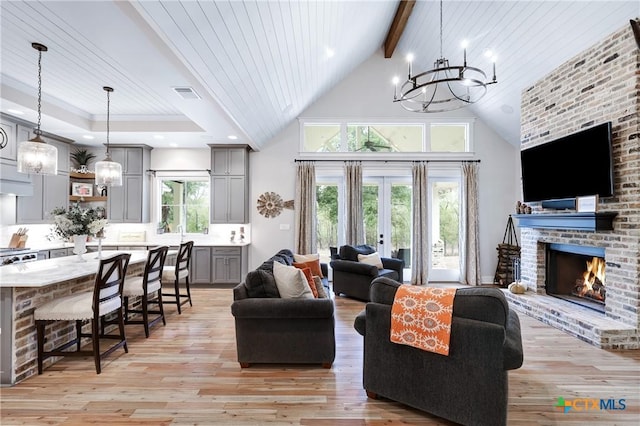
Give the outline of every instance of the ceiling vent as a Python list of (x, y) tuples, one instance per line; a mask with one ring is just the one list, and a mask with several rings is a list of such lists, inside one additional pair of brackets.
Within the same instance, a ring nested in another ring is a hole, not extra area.
[(193, 99), (201, 99), (201, 97), (197, 94), (193, 88), (189, 87), (173, 87), (173, 89), (181, 98), (186, 100)]

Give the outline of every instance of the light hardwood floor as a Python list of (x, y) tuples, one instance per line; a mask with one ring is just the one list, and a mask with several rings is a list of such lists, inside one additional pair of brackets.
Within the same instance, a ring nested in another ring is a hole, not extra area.
[[(169, 307), (166, 328), (161, 325), (153, 328), (149, 339), (145, 339), (141, 326), (127, 326), (130, 353), (117, 352), (104, 360), (102, 374), (96, 376), (92, 359), (67, 358), (46, 369), (43, 375), (32, 377), (15, 386), (0, 389), (1, 425), (106, 425), (129, 424), (154, 425), (218, 424), (249, 425), (277, 424), (320, 425), (382, 425), (394, 424), (447, 425), (451, 423), (392, 401), (367, 399), (361, 383), (362, 339), (353, 328), (353, 318), (365, 305), (361, 302), (341, 297), (336, 298), (337, 320), (337, 356), (331, 370), (316, 366), (255, 366), (242, 370), (236, 361), (233, 318), (230, 313), (231, 289), (198, 289), (193, 290), (194, 306), (185, 308), (181, 316)], [(521, 314), (525, 355), (523, 368), (510, 372), (509, 425), (637, 425), (640, 419), (640, 351), (612, 352), (601, 350)], [(559, 396), (566, 398), (626, 399), (625, 411), (596, 411), (563, 413), (554, 406)]]

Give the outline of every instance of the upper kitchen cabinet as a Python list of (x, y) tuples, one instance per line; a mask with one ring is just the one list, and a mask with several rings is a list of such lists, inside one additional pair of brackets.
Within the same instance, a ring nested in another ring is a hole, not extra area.
[(123, 185), (119, 187), (108, 187), (107, 192), (107, 219), (113, 223), (147, 223), (150, 219), (150, 179), (146, 172), (149, 168), (150, 162), (150, 152), (151, 148), (145, 145), (119, 146), (115, 148), (111, 147), (110, 151), (112, 160), (121, 164), (123, 169)]
[(211, 151), (212, 157), (211, 159), (212, 175), (237, 175), (246, 176), (248, 172), (248, 153), (246, 147), (236, 147), (232, 148), (226, 147), (210, 146), (212, 147)]
[(248, 172), (249, 164), (247, 147), (238, 145), (228, 146), (211, 145), (211, 194), (210, 223), (246, 223), (248, 214), (248, 203), (247, 199), (248, 189)]
[(17, 133), (18, 123), (4, 115), (0, 115), (0, 194), (13, 194), (25, 196), (29, 196), (33, 195), (33, 187), (31, 178), (29, 175), (17, 172), (17, 148), (19, 140)]
[[(33, 196), (18, 196), (16, 207), (16, 221), (21, 224), (32, 223), (49, 223), (51, 219), (50, 212), (57, 207), (67, 208), (68, 202), (69, 178), (69, 145), (71, 141), (49, 134), (43, 134), (42, 138), (46, 143), (56, 146), (58, 154), (58, 175), (30, 175), (33, 186)], [(17, 133), (19, 141), (31, 139), (34, 135), (31, 128), (25, 125), (18, 124)]]

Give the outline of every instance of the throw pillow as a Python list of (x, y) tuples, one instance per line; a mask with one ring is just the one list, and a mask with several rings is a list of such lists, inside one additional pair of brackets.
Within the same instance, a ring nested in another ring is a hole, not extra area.
[(293, 254), (294, 262), (300, 263), (305, 262), (317, 260), (319, 260), (319, 253), (314, 253), (316, 254)]
[(375, 266), (379, 269), (383, 269), (384, 268), (379, 254), (378, 252), (373, 252), (375, 253), (365, 255), (363, 254), (358, 254), (358, 262), (368, 264), (374, 266)]
[(322, 278), (323, 276), (319, 261), (318, 259), (316, 260), (304, 262), (294, 262), (292, 266), (302, 269), (307, 267), (311, 269), (312, 275), (316, 275), (321, 277)]
[(295, 267), (283, 265), (278, 262), (273, 262), (273, 273), (278, 290), (281, 298), (315, 298), (308, 285), (303, 272)]
[(326, 298), (328, 297), (321, 279), (319, 276), (313, 276), (313, 278), (318, 295), (318, 298)]
[(313, 294), (315, 298), (318, 298), (318, 294), (313, 277), (312, 273), (310, 268), (304, 268), (300, 270), (304, 273), (307, 283)]
[(247, 293), (250, 298), (276, 298), (280, 297), (273, 274), (265, 270), (257, 269), (248, 273), (245, 279), (245, 285), (247, 288)]

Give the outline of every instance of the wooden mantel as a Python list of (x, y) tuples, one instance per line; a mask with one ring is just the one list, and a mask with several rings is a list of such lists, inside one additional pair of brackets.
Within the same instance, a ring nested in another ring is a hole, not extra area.
[(544, 229), (559, 229), (589, 231), (604, 231), (613, 230), (613, 219), (617, 216), (617, 212), (590, 212), (588, 213), (550, 213), (516, 214), (511, 216), (518, 220), (518, 226), (522, 227)]

